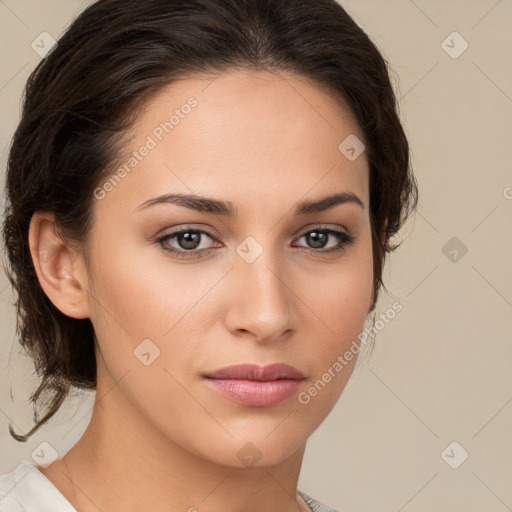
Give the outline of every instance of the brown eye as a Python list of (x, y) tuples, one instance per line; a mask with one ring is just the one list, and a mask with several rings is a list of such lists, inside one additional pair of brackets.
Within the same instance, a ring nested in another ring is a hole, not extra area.
[[(161, 245), (164, 250), (176, 255), (177, 258), (195, 258), (204, 256), (204, 252), (209, 252), (213, 249), (210, 247), (200, 247), (205, 239), (206, 238), (214, 240), (213, 235), (203, 230), (187, 228), (164, 235), (156, 240)], [(175, 245), (171, 245), (172, 240)]]
[[(353, 244), (355, 240), (353, 236), (345, 232), (332, 229), (326, 229), (318, 228), (309, 231), (303, 235), (298, 239), (304, 238), (308, 246), (310, 246), (305, 248), (314, 252), (319, 252), (328, 253), (332, 251), (343, 250), (348, 246)], [(333, 237), (338, 242), (333, 246), (325, 248)]]

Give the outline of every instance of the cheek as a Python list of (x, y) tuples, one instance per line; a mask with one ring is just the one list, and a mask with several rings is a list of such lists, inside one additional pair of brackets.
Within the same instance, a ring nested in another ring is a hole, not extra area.
[(338, 340), (342, 344), (346, 342), (347, 337), (361, 330), (370, 308), (373, 288), (373, 261), (370, 235), (365, 238), (335, 265), (323, 268), (321, 272), (305, 275), (301, 278), (303, 283), (303, 297), (307, 297), (310, 306), (325, 323), (325, 332)]
[[(94, 283), (94, 295), (93, 306), (96, 319), (103, 319), (101, 323), (107, 323), (116, 331), (122, 331), (134, 340), (153, 337), (161, 338), (182, 318), (201, 294), (201, 290), (207, 283), (194, 281), (194, 270), (183, 265), (178, 265), (163, 258), (156, 248), (150, 247), (134, 248), (134, 244), (131, 248), (116, 247), (99, 249), (97, 254), (103, 254), (97, 260), (92, 271)], [(98, 248), (103, 244), (99, 243)]]
[[(306, 331), (314, 332), (313, 323), (316, 324), (318, 343), (308, 349), (315, 360), (315, 378), (327, 382), (328, 390), (322, 392), (325, 398), (319, 400), (331, 403), (339, 396), (355, 365), (360, 348), (360, 336), (363, 331), (371, 304), (373, 285), (373, 259), (371, 249), (371, 241), (369, 235), (344, 262), (314, 278), (310, 277), (302, 277), (302, 296), (307, 297), (307, 306), (315, 315), (308, 314), (311, 324), (303, 324)], [(341, 368), (339, 362), (341, 357), (343, 359)]]
[(167, 392), (180, 394), (181, 390), (164, 370), (168, 370), (173, 374), (190, 372), (197, 367), (197, 355), (205, 348), (201, 345), (208, 318), (209, 293), (220, 278), (218, 270), (198, 273), (197, 266), (171, 262), (157, 250), (152, 248), (124, 250), (119, 246), (103, 253), (109, 256), (98, 257), (91, 274), (94, 282), (94, 298), (91, 302), (93, 309), (92, 320), (102, 355), (112, 375), (116, 381), (129, 371), (131, 379), (137, 380), (137, 386), (128, 394), (146, 396), (145, 387), (162, 390), (168, 400)]

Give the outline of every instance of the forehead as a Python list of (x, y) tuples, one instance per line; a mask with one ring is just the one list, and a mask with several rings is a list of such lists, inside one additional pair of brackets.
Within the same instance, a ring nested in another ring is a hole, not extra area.
[(283, 73), (233, 71), (228, 73), (184, 79), (168, 85), (146, 103), (130, 132), (130, 143), (119, 157), (118, 166), (125, 166), (126, 176), (108, 195), (109, 201), (129, 203), (133, 208), (152, 196), (172, 192), (193, 193), (218, 196), (238, 204), (237, 196), (242, 196), (247, 205), (253, 201), (255, 208), (261, 196), (287, 202), (288, 195), (292, 204), (306, 194), (317, 197), (338, 190), (351, 190), (367, 203), (368, 169), (365, 153), (352, 162), (340, 151), (340, 144), (349, 137), (356, 137), (361, 141), (365, 138), (352, 113), (331, 95), (304, 77)]
[[(169, 120), (173, 113), (182, 114), (191, 98), (197, 99), (197, 108), (191, 109), (195, 132), (201, 128), (201, 135), (211, 134), (210, 140), (222, 129), (222, 136), (243, 137), (259, 135), (261, 139), (266, 134), (278, 139), (286, 137), (291, 144), (294, 140), (293, 135), (300, 135), (312, 140), (330, 132), (341, 136), (347, 132), (356, 134), (362, 141), (364, 137), (352, 112), (332, 93), (305, 77), (281, 71), (272, 72), (266, 71), (251, 72), (239, 70), (233, 70), (217, 75), (208, 75), (180, 80), (169, 85), (148, 101), (134, 128), (137, 133), (148, 133), (155, 127), (155, 123)], [(172, 132), (174, 139), (180, 140), (180, 133), (186, 134), (186, 126)], [(293, 133), (282, 133), (281, 127), (291, 128), (293, 124)]]

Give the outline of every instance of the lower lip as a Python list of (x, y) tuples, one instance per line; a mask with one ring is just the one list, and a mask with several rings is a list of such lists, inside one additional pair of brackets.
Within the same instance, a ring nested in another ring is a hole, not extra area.
[(234, 401), (244, 405), (259, 407), (265, 407), (277, 405), (290, 398), (298, 392), (304, 380), (288, 379), (283, 379), (271, 381), (258, 381), (235, 379), (219, 379), (207, 378), (206, 382), (215, 390)]

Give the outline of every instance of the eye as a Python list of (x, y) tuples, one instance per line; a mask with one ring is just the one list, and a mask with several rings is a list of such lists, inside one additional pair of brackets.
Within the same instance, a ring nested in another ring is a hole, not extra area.
[[(304, 238), (311, 247), (304, 247), (307, 251), (315, 253), (328, 253), (345, 250), (347, 246), (349, 246), (353, 244), (355, 240), (354, 236), (344, 231), (328, 228), (318, 227), (307, 232), (300, 237), (299, 240)], [(327, 247), (329, 241), (334, 238), (335, 243), (329, 247)]]
[[(176, 258), (184, 259), (189, 258), (198, 258), (198, 254), (210, 253), (213, 249), (201, 247), (205, 237), (216, 240), (212, 233), (202, 230), (186, 228), (164, 235), (156, 240), (162, 247), (165, 250), (174, 254)], [(168, 244), (175, 239), (175, 242), (178, 246), (178, 248)]]

